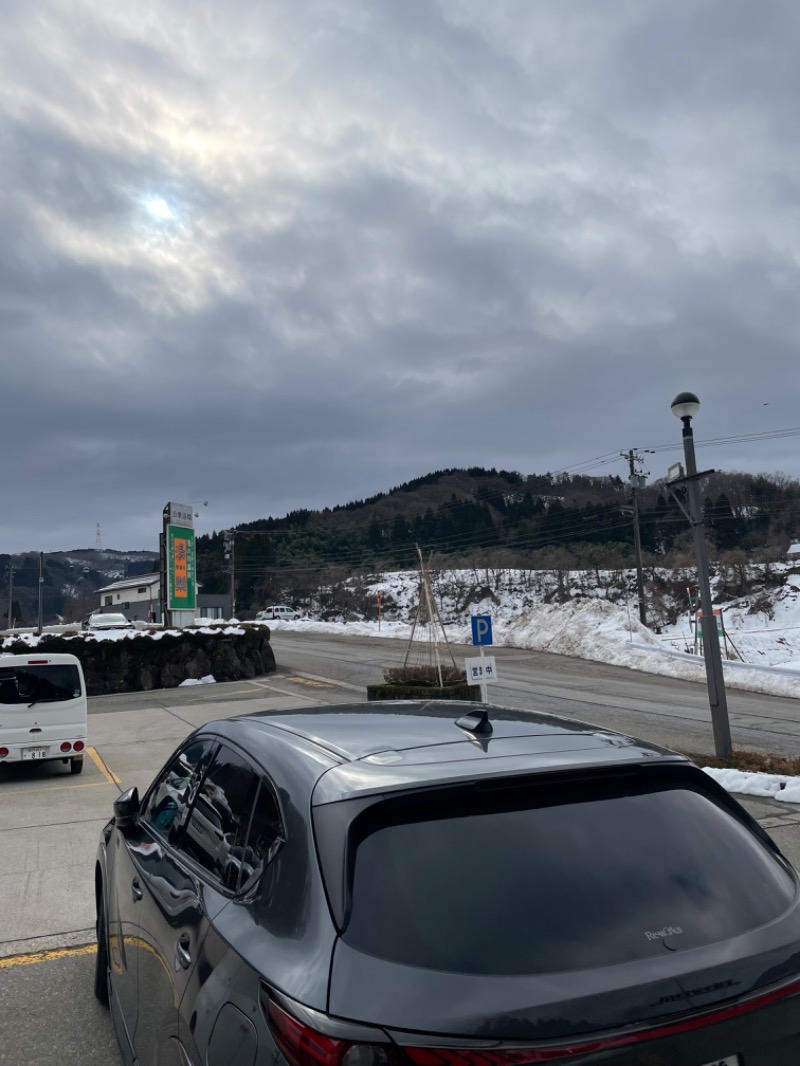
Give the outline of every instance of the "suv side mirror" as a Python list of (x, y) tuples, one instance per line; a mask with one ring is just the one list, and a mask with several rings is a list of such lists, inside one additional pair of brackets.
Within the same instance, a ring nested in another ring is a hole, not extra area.
[(133, 825), (138, 819), (140, 808), (140, 802), (138, 788), (134, 786), (123, 793), (115, 800), (113, 806), (115, 826), (122, 829)]

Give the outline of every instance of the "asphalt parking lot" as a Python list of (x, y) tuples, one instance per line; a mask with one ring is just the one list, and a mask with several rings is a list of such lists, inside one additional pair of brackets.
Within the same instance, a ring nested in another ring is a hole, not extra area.
[[(93, 999), (94, 935), (93, 867), (98, 837), (118, 793), (133, 785), (147, 786), (180, 741), (193, 729), (211, 719), (235, 715), (247, 710), (280, 710), (312, 704), (351, 702), (355, 686), (307, 678), (274, 676), (266, 679), (90, 700), (89, 751), (83, 773), (75, 778), (62, 763), (0, 768), (0, 1058), (1, 1066), (115, 1066), (120, 1061), (108, 1014)], [(770, 801), (739, 797), (794, 863), (800, 868), (800, 808)]]

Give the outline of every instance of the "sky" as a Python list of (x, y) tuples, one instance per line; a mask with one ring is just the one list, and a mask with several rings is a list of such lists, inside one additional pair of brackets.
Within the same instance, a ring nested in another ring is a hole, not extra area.
[(794, 0), (569, 0), (309, 0), (292, 5), (274, 0), (145, 0), (129, 5), (73, 0), (4, 0), (0, 41), (0, 553), (95, 547), (98, 523), (104, 548), (157, 550), (162, 508), (170, 500), (194, 505), (198, 532), (364, 498), (435, 470), (476, 465), (532, 473), (567, 470), (627, 476), (622, 450), (654, 448), (644, 467), (654, 480), (681, 457), (680, 426), (669, 410), (675, 394), (690, 389), (702, 400), (694, 425), (700, 467), (800, 475), (800, 381), (796, 353), (800, 323), (800, 65), (796, 60), (800, 7)]

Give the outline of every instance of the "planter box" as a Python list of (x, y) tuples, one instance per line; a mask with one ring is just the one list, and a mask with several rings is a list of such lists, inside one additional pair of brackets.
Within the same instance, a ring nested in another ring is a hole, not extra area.
[(480, 686), (470, 686), (465, 682), (456, 684), (446, 685), (442, 687), (430, 685), (396, 684), (376, 684), (367, 686), (367, 698), (368, 702), (386, 700), (450, 700), (480, 702), (481, 696)]

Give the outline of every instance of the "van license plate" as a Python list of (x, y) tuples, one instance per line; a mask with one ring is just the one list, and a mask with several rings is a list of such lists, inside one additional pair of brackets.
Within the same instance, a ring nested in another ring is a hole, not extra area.
[(741, 1066), (741, 1061), (738, 1055), (736, 1054), (720, 1059), (716, 1059), (709, 1063), (703, 1064), (703, 1066)]
[(43, 759), (47, 756), (48, 750), (47, 748), (27, 748), (22, 750), (22, 760)]

